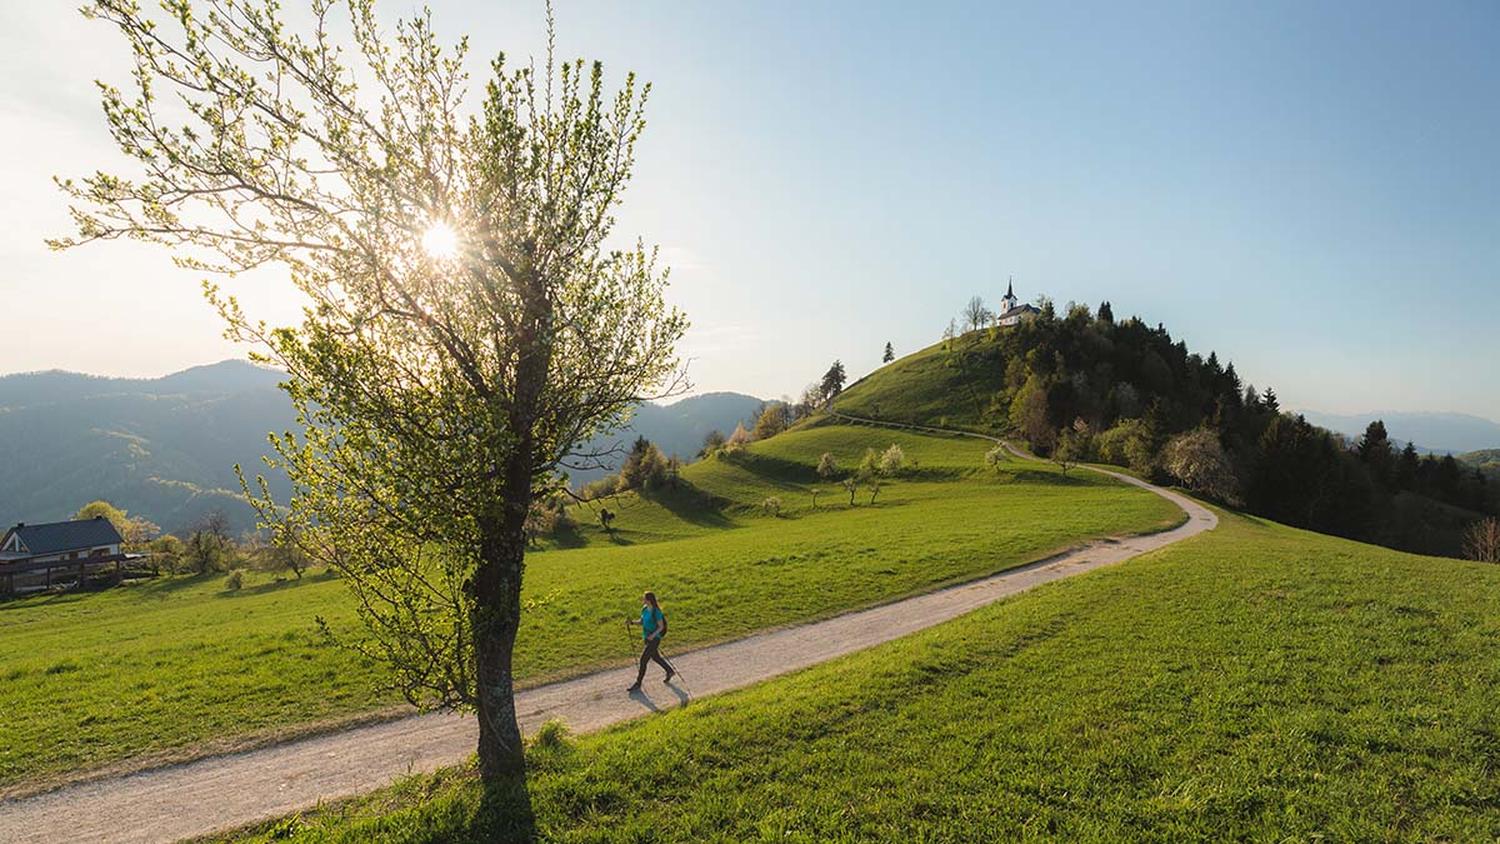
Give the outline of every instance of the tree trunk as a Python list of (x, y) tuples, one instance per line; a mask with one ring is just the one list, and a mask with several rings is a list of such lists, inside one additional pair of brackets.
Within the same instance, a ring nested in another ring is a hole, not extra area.
[(480, 774), (487, 780), (524, 776), (524, 750), (514, 702), (513, 652), (519, 623), (520, 607), (519, 594), (524, 550), (521, 536), (507, 536), (509, 519), (502, 517), (481, 526), (483, 563), (476, 573), (473, 618), (479, 734), (478, 751)]

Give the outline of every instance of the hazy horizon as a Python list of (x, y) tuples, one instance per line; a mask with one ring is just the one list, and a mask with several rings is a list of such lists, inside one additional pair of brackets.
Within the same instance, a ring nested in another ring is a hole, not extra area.
[[(1500, 9), (1365, 5), (1349, 10), (1278, 3), (1246, 8), (1176, 5), (1076, 8), (951, 3), (934, 10), (885, 5), (719, 7), (560, 2), (557, 9), (560, 54), (603, 58), (611, 81), (632, 68), (655, 84), (636, 180), (620, 213), (620, 234), (660, 243), (675, 272), (671, 297), (695, 322), (683, 347), (696, 393), (730, 390), (770, 398), (796, 394), (838, 357), (854, 379), (873, 369), (887, 340), (901, 355), (932, 343), (970, 294), (996, 302), (1012, 274), (1022, 299), (1113, 303), (1115, 314), (1162, 323), (1194, 351), (1234, 362), (1245, 382), (1275, 387), (1284, 405), (1349, 415), (1377, 406), (1500, 419), (1500, 348), (1493, 322), (1500, 300), (1500, 70)], [(176, 269), (163, 249), (117, 241), (51, 254), (41, 240), (69, 232), (65, 199), (49, 181), (115, 165), (92, 79), (123, 80), (128, 64), (119, 37), (63, 4), (0, 9), (0, 101), (10, 130), (0, 141), (7, 191), (0, 208), (0, 295), (20, 317), (0, 331), (0, 373), (54, 369), (145, 378), (242, 356), (198, 293), (199, 274)], [(542, 45), (541, 4), (433, 0), (434, 24), (450, 40), (469, 33), (476, 74), (498, 50), (522, 60)], [(252, 315), (284, 323), (299, 307), (283, 276), (264, 271), (227, 282)], [(386, 17), (414, 10), (404, 2), (382, 4)]]

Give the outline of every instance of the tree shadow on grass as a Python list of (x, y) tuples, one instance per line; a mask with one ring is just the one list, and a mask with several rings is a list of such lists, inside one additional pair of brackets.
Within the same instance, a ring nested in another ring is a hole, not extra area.
[(697, 526), (723, 528), (732, 527), (733, 523), (722, 511), (719, 501), (686, 481), (679, 480), (673, 485), (660, 489), (641, 492), (641, 497), (664, 508), (681, 520)]
[(440, 832), (435, 840), (455, 840), (477, 842), (532, 842), (538, 840), (536, 820), (524, 775), (505, 780), (482, 782), (480, 804), (467, 829), (462, 830), (460, 835), (451, 838)]

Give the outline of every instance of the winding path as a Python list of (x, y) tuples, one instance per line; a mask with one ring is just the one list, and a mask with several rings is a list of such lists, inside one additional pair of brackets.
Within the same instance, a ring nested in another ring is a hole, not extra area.
[[(376, 789), (407, 773), (428, 771), (465, 760), (473, 751), (478, 730), (471, 717), (428, 713), (239, 753), (68, 786), (31, 797), (0, 802), (0, 840), (11, 842), (97, 841), (148, 842), (179, 840), (307, 809), (319, 803)], [(818, 622), (776, 630), (672, 657), (683, 678), (671, 686), (662, 685), (654, 668), (644, 692), (626, 696), (623, 688), (634, 679), (634, 667), (613, 669), (519, 692), (516, 703), (522, 727), (528, 733), (550, 719), (563, 719), (575, 732), (585, 732), (685, 703), (693, 698), (743, 687), (904, 636), (1041, 584), (1120, 562), (1214, 528), (1218, 520), (1210, 510), (1184, 496), (1119, 473), (1093, 469), (1166, 498), (1185, 511), (1189, 519), (1174, 529), (1147, 535), (1100, 541), (975, 581)], [(942, 434), (961, 434), (1000, 442), (1019, 457), (1034, 459), (998, 439), (968, 432), (890, 425)], [(836, 413), (837, 418), (857, 424), (887, 424)]]

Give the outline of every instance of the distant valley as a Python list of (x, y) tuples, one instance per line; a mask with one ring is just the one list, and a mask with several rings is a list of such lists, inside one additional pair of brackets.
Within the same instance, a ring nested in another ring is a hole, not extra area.
[[(268, 452), (267, 433), (290, 429), (296, 420), (286, 396), (276, 387), (283, 375), (239, 361), (224, 361), (152, 379), (107, 378), (60, 371), (25, 373), (0, 377), (0, 465), (5, 466), (5, 481), (0, 486), (0, 525), (65, 519), (88, 501), (103, 498), (170, 531), (182, 531), (210, 511), (223, 510), (235, 531), (252, 529), (255, 515), (242, 499), (233, 468), (238, 462), (251, 474), (265, 471), (260, 456)], [(645, 435), (666, 453), (691, 458), (710, 429), (729, 430), (758, 411), (762, 400), (738, 393), (709, 393), (665, 405), (646, 404), (639, 408), (630, 430), (597, 440), (596, 446), (628, 445), (633, 436)], [(267, 477), (274, 494), (283, 499), (289, 493), (285, 477)], [(575, 482), (587, 481), (605, 472), (573, 472)]]

